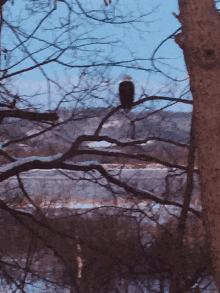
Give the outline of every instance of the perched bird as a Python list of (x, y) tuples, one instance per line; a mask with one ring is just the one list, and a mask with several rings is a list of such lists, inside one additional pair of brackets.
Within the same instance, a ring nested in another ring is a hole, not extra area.
[(123, 80), (119, 85), (119, 96), (122, 108), (128, 113), (131, 110), (134, 99), (134, 85), (132, 81), (130, 80), (132, 79), (131, 76), (125, 76)]

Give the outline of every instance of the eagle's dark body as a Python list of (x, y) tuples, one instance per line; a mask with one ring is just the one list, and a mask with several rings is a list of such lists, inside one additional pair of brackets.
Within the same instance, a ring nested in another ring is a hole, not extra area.
[(122, 81), (119, 85), (119, 96), (121, 103), (122, 108), (128, 112), (131, 110), (134, 99), (134, 85), (132, 81)]
[(134, 86), (133, 82), (129, 81), (124, 81), (119, 84), (119, 96), (122, 108), (128, 112), (131, 110), (134, 99)]

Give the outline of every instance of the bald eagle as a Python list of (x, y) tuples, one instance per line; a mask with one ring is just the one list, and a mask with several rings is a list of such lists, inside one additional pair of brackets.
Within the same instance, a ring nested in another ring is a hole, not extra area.
[(122, 108), (128, 113), (131, 110), (134, 99), (134, 85), (132, 81), (130, 80), (132, 79), (131, 76), (125, 76), (123, 80), (119, 85), (119, 96)]

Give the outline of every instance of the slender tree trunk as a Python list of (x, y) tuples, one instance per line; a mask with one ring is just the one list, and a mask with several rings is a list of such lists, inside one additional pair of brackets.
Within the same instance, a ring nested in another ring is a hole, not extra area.
[(193, 97), (196, 116), (196, 130), (195, 135), (199, 158), (200, 183), (201, 193), (201, 200), (203, 211), (203, 218), (208, 237), (211, 245), (214, 270), (215, 270), (216, 283), (220, 292), (220, 15), (216, 8), (213, 0), (179, 0), (180, 15), (175, 15), (182, 25), (182, 32), (176, 36), (176, 41), (183, 51), (186, 65), (190, 80), (190, 87)]
[(183, 207), (179, 218), (179, 222), (175, 234), (175, 241), (173, 265), (173, 272), (170, 289), (170, 293), (174, 293), (179, 292), (184, 293), (182, 287), (186, 286), (185, 285), (186, 277), (183, 272), (182, 266), (184, 255), (182, 255), (183, 247), (183, 243), (188, 215), (188, 208), (190, 204), (192, 196), (193, 188), (194, 176), (193, 178), (194, 172), (195, 154), (196, 150), (195, 137), (195, 109), (193, 106), (193, 111), (192, 115), (191, 124), (190, 139), (188, 153), (188, 166), (187, 175), (186, 188), (184, 194)]

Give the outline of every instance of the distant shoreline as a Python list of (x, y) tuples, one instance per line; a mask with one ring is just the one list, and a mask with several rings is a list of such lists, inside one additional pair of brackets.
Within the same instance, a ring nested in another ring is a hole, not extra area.
[[(167, 169), (169, 168), (165, 166), (160, 164), (155, 163), (147, 164), (115, 164), (110, 164), (106, 163), (108, 164), (103, 164), (101, 165), (108, 169), (121, 169), (119, 168), (128, 169)], [(196, 166), (193, 168), (196, 170), (199, 168)]]
[(122, 168), (129, 169), (144, 169), (153, 168), (157, 169), (158, 168), (163, 169), (167, 169), (167, 167), (163, 166), (164, 165), (154, 163), (150, 164), (139, 164), (141, 163), (137, 164), (133, 165), (134, 164), (110, 164), (106, 163), (108, 164), (102, 164), (105, 168), (110, 169), (118, 169)]

